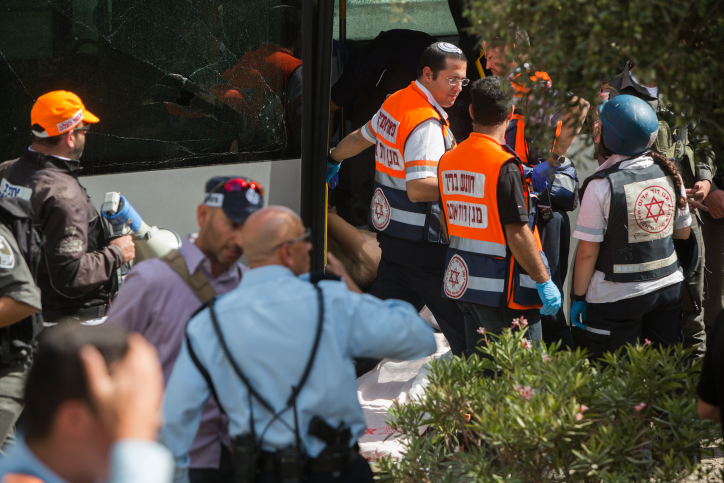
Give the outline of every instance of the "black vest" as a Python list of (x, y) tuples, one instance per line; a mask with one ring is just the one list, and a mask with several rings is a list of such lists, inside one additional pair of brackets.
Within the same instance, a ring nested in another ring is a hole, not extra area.
[(586, 189), (589, 182), (594, 179), (607, 179), (611, 188), (611, 200), (607, 227), (600, 249), (595, 268), (605, 274), (605, 280), (620, 283), (660, 279), (675, 272), (679, 266), (673, 242), (673, 227), (676, 215), (676, 192), (672, 179), (656, 164), (644, 169), (619, 170), (620, 162), (612, 167), (595, 173), (584, 182), (582, 193)]
[[(39, 235), (32, 225), (33, 211), (29, 202), (20, 198), (0, 198), (0, 222), (11, 231), (20, 251), (36, 281), (42, 246), (42, 241)], [(37, 347), (37, 337), (43, 329), (43, 321), (40, 310), (33, 315), (14, 324), (0, 329), (0, 365), (20, 365), (30, 358)]]

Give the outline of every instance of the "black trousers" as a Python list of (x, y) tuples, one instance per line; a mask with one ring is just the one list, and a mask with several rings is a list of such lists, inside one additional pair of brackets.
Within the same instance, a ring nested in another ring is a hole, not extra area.
[[(330, 474), (321, 473), (310, 476), (305, 482), (310, 483), (371, 483), (373, 480), (373, 475), (368, 462), (363, 456), (358, 455), (356, 459), (350, 462), (344, 474), (336, 478)], [(282, 483), (277, 473), (270, 471), (261, 472), (259, 479), (259, 483)]]
[(588, 304), (586, 327), (587, 346), (594, 356), (599, 359), (605, 352), (614, 351), (626, 344), (644, 343), (646, 338), (656, 345), (667, 347), (684, 341), (680, 321), (682, 316), (681, 283), (676, 283), (647, 294), (610, 303)]
[(563, 286), (568, 270), (568, 261), (571, 235), (570, 222), (567, 214), (564, 210), (554, 207), (552, 211), (553, 218), (547, 221), (539, 215), (537, 224), (541, 238), (542, 249), (548, 261), (551, 272), (551, 279), (561, 293), (562, 302), (559, 311), (552, 315), (542, 315), (541, 319), (543, 340), (547, 345), (560, 340), (563, 348), (574, 348), (573, 340), (570, 329), (566, 321), (564, 306), (563, 302), (565, 298)]
[(218, 469), (210, 468), (193, 468), (189, 469), (189, 483), (235, 483), (234, 479), (232, 459), (230, 450), (223, 445), (222, 444), (220, 463)]

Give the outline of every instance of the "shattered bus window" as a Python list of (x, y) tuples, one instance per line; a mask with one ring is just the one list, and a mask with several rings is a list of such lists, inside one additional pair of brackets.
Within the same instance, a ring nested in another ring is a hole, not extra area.
[(0, 82), (8, 105), (0, 122), (0, 152), (3, 160), (18, 156), (30, 142), (29, 113), (36, 98), (46, 92), (61, 89), (75, 92), (102, 121), (91, 129), (83, 157), (84, 175), (102, 174), (299, 157), (301, 101), (301, 0), (151, 0), (5, 0), (0, 7)]

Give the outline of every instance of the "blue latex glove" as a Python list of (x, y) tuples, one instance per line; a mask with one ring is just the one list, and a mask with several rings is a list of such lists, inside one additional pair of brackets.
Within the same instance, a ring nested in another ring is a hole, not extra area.
[(570, 313), (570, 319), (573, 325), (582, 329), (586, 329), (585, 325), (587, 312), (587, 301), (574, 301), (571, 306)]
[(339, 183), (339, 174), (337, 173), (335, 173), (329, 181), (328, 186), (329, 184), (329, 189), (332, 190), (336, 188), (336, 187)]
[(335, 176), (339, 171), (341, 164), (333, 164), (328, 161), (327, 162), (326, 184), (327, 183), (329, 183), (333, 176)]
[(538, 193), (542, 193), (547, 190), (549, 182), (551, 182), (555, 174), (555, 168), (550, 166), (547, 161), (544, 161), (534, 167), (531, 176), (531, 181), (534, 188)]
[(549, 277), (549, 280), (543, 284), (536, 284), (538, 293), (543, 303), (543, 307), (539, 310), (542, 315), (552, 315), (557, 313), (561, 306), (562, 302), (561, 294), (558, 289)]

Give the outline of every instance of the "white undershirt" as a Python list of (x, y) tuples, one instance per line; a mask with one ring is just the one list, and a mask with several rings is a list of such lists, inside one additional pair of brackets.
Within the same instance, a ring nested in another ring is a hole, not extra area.
[[(576, 239), (593, 242), (602, 242), (608, 223), (611, 198), (611, 192), (610, 183), (605, 179), (597, 179), (589, 182), (582, 201), (576, 228), (572, 236)], [(605, 274), (595, 269), (586, 294), (586, 301), (590, 303), (608, 303), (639, 296), (652, 292), (664, 287), (683, 281), (683, 275), (681, 269), (663, 278), (648, 281), (619, 283), (605, 280)], [(645, 169), (654, 163), (651, 157), (641, 156), (637, 158), (622, 162), (619, 169)], [(674, 230), (684, 228), (691, 225), (691, 217), (687, 206), (682, 210), (676, 209), (674, 224)], [(607, 169), (626, 157), (614, 154), (595, 171)], [(682, 181), (681, 195), (685, 196), (684, 186)]]

